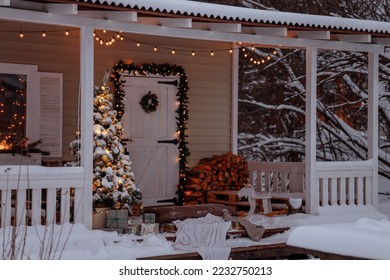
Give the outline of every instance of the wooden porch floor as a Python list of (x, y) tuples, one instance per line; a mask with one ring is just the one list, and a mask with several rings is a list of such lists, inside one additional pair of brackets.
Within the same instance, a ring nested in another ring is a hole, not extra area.
[[(301, 248), (290, 246), (282, 243), (280, 244), (272, 244), (232, 248), (229, 258), (233, 260), (299, 260), (310, 259), (333, 260), (358, 260), (362, 258), (340, 255)], [(194, 252), (177, 254), (154, 256), (153, 257), (137, 258), (137, 260), (201, 260), (202, 258), (198, 253)]]

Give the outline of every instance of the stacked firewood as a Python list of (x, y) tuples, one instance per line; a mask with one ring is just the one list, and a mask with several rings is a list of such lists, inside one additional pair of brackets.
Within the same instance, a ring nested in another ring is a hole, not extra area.
[(210, 158), (204, 158), (199, 161), (198, 165), (191, 169), (187, 178), (188, 182), (185, 187), (185, 195), (184, 200), (186, 204), (197, 204), (206, 202), (207, 191), (240, 190), (242, 186), (248, 182), (248, 166), (245, 159), (232, 153), (228, 153), (221, 155), (217, 155)]

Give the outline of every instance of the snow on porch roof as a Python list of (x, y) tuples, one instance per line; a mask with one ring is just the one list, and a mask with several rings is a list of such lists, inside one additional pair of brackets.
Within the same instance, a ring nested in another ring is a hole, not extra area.
[(78, 0), (77, 3), (90, 3), (107, 6), (122, 7), (139, 11), (152, 12), (156, 13), (194, 17), (200, 20), (209, 21), (213, 20), (232, 21), (250, 25), (272, 25), (311, 29), (323, 29), (346, 32), (358, 32), (387, 35), (390, 34), (390, 23), (366, 20), (305, 14), (263, 10), (215, 4), (185, 0), (113, 0), (109, 1), (99, 0)]

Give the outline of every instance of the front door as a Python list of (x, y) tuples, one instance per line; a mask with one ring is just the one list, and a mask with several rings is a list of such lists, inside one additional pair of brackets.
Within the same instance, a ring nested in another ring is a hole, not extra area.
[[(167, 77), (122, 75), (122, 77), (125, 81), (124, 87), (125, 95), (124, 103), (125, 107), (122, 119), (124, 130), (124, 139), (127, 139), (126, 147), (130, 157), (135, 178), (135, 184), (143, 192), (143, 206), (159, 205), (164, 203), (157, 203), (158, 200), (162, 200), (171, 199), (176, 196), (177, 186), (179, 182), (179, 158), (178, 148), (174, 140), (178, 138), (176, 121), (177, 99), (177, 83), (178, 77), (173, 76)], [(157, 99), (152, 99), (158, 102), (158, 106), (154, 112), (147, 112), (140, 104), (140, 100), (148, 93), (157, 95)]]

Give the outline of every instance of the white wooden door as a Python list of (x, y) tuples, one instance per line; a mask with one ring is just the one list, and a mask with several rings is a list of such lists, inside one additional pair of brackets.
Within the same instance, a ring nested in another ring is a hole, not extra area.
[[(125, 108), (122, 120), (124, 128), (124, 139), (128, 139), (126, 146), (132, 163), (132, 167), (135, 177), (135, 184), (143, 193), (143, 206), (161, 205), (165, 203), (157, 203), (158, 200), (173, 199), (176, 195), (177, 187), (179, 180), (179, 173), (178, 148), (176, 144), (160, 142), (165, 141), (173, 140), (178, 138), (176, 121), (177, 99), (176, 95), (178, 87), (169, 83), (179, 80), (174, 76), (168, 77), (144, 76), (121, 76), (125, 81), (124, 87), (125, 93)], [(157, 95), (159, 104), (157, 110), (151, 113), (146, 113), (139, 103), (142, 97), (150, 92)]]

